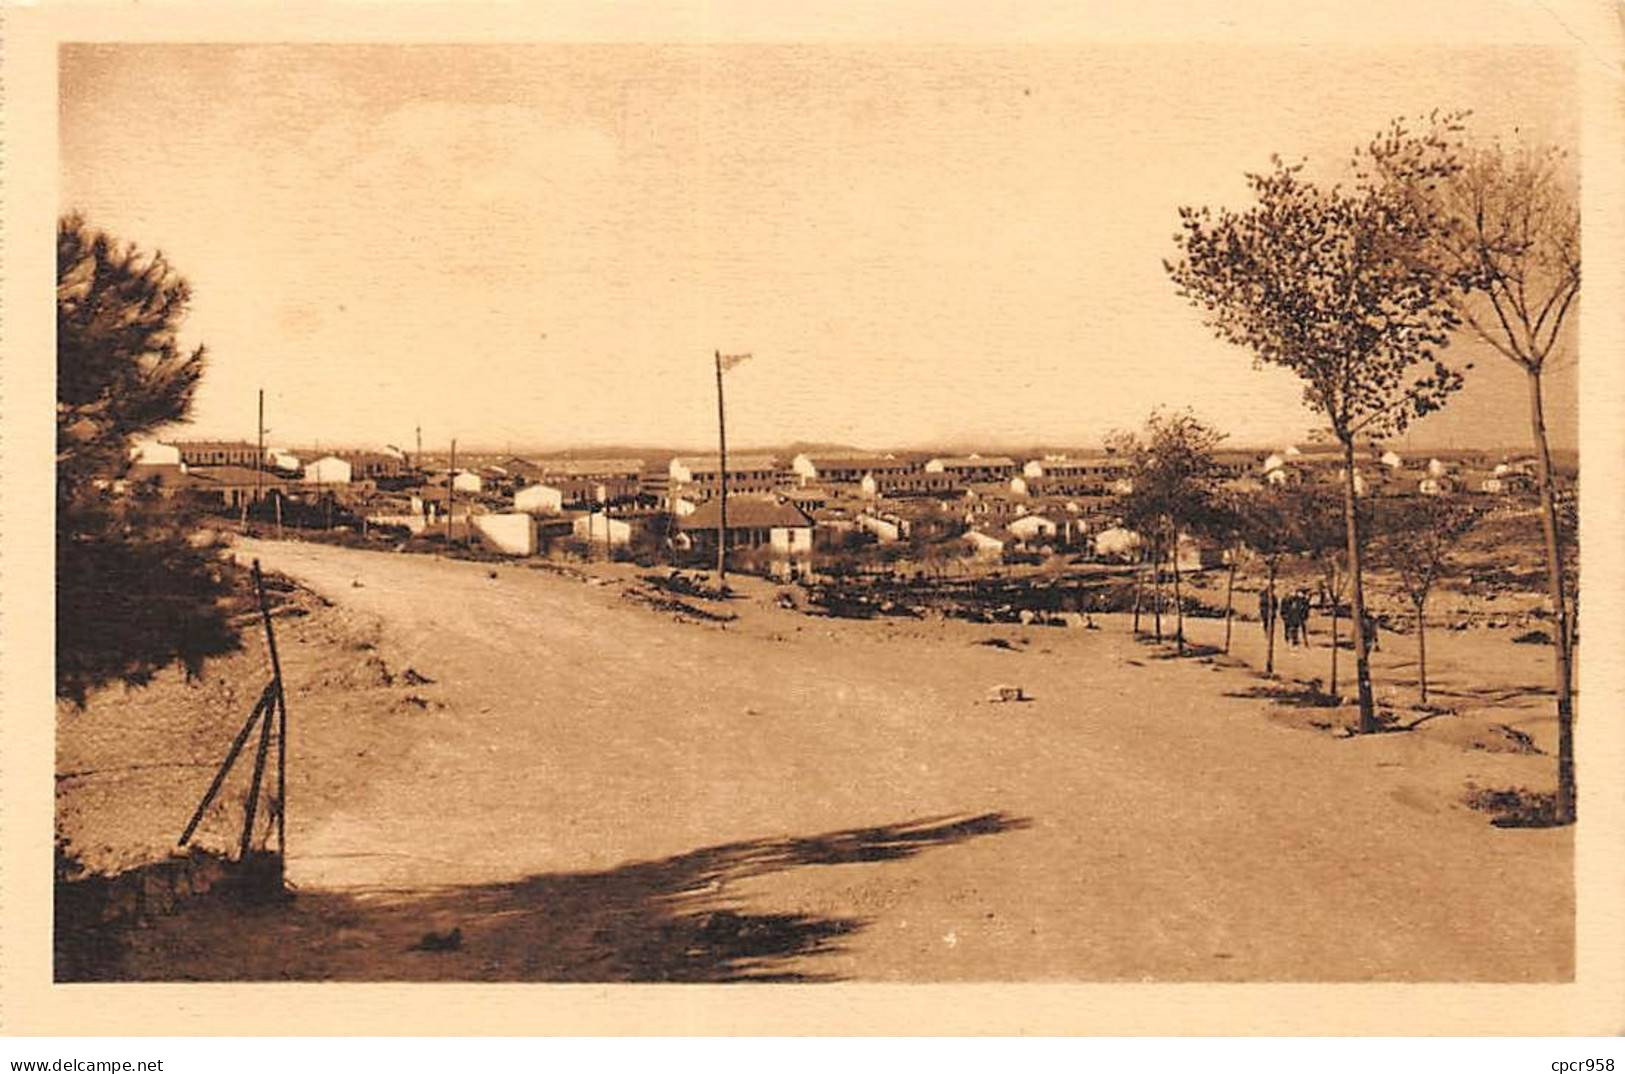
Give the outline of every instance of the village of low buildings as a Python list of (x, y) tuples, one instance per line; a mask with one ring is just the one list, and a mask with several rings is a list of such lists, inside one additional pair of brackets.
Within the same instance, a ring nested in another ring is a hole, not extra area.
[[(1117, 504), (1132, 488), (1129, 462), (1106, 450), (1019, 458), (1005, 454), (857, 453), (729, 454), (725, 471), (718, 455), (674, 455), (656, 458), (559, 456), (488, 453), (428, 456), (400, 451), (263, 449), (246, 441), (175, 441), (138, 443), (122, 485), (142, 487), (244, 523), (394, 542), (403, 549), (460, 546), (509, 557), (610, 558), (700, 567), (715, 563), (718, 534), (724, 534), (731, 568), (786, 578), (866, 570), (982, 572), (1062, 554), (1074, 559), (1124, 560), (1136, 554), (1141, 541), (1125, 527)], [(1359, 492), (1377, 496), (1463, 496), (1510, 501), (1534, 498), (1535, 460), (1462, 452), (1412, 457), (1372, 445), (1357, 462)], [(1238, 491), (1309, 482), (1340, 483), (1343, 458), (1334, 444), (1310, 443), (1263, 450), (1227, 450), (1216, 456), (1223, 482)], [(1194, 567), (1216, 565), (1223, 552), (1193, 536), (1182, 539), (1179, 558)]]

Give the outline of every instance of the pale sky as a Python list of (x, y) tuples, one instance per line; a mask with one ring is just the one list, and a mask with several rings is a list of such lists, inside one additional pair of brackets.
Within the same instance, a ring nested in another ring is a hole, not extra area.
[[(182, 341), (207, 343), (213, 355), (188, 434), (253, 438), (255, 388), (266, 389), (271, 442), (406, 446), (421, 423), (425, 447), (634, 443), (710, 445), (716, 433), (712, 349), (754, 353), (728, 377), (730, 441), (743, 446), (811, 439), (880, 447), (954, 442), (1087, 444), (1141, 420), (1154, 405), (1189, 406), (1245, 444), (1299, 439), (1314, 424), (1289, 373), (1253, 371), (1248, 353), (1215, 340), (1164, 276), (1180, 203), (1246, 204), (1243, 176), (1279, 152), (1329, 174), (1392, 116), (1471, 107), (1473, 131), (1577, 147), (1578, 109), (1571, 67), (1555, 53), (1521, 50), (1138, 47), (144, 46), (69, 46), (62, 51), (61, 209), (170, 257), (196, 291)], [(1465, 393), (1416, 432), (1418, 441), (1492, 447), (1528, 439), (1523, 377), (1497, 355), (1459, 343), (1452, 354), (1478, 359)], [(1574, 443), (1573, 356), (1548, 389), (1557, 444)]]

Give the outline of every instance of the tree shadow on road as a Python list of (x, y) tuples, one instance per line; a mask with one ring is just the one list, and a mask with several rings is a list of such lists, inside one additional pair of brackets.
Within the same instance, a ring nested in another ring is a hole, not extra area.
[(194, 901), (180, 912), (103, 939), (121, 944), (121, 956), (98, 980), (454, 980), (604, 982), (826, 981), (836, 977), (809, 967), (808, 961), (837, 951), (869, 922), (860, 917), (761, 912), (746, 907), (732, 889), (740, 881), (796, 868), (900, 861), (927, 849), (1029, 827), (1031, 821), (1001, 813), (930, 818), (799, 838), (750, 840), (714, 846), (659, 860), (630, 863), (599, 872), (543, 874), (508, 883), (406, 891), (306, 892), (283, 904), (250, 908), (222, 899)]
[(1224, 697), (1270, 700), (1284, 706), (1299, 708), (1331, 708), (1341, 706), (1342, 700), (1340, 696), (1324, 692), (1316, 682), (1304, 683), (1300, 682), (1295, 684), (1261, 685), (1224, 693)]

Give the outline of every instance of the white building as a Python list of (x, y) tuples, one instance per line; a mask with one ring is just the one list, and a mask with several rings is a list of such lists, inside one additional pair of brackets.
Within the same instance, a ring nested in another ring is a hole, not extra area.
[(483, 489), (483, 480), (478, 473), (466, 470), (460, 470), (452, 477), (452, 487), (456, 492), (477, 493)]
[(1403, 465), (1403, 460), (1401, 456), (1392, 450), (1389, 450), (1384, 452), (1380, 459), (1380, 464), (1392, 470), (1400, 469)]
[(182, 458), (179, 448), (152, 440), (136, 440), (131, 449), (131, 462), (137, 465), (182, 467)]
[(495, 550), (509, 555), (526, 556), (536, 553), (536, 524), (529, 513), (489, 513), (471, 516), (471, 521), (484, 543)]
[(1115, 558), (1132, 558), (1139, 550), (1143, 542), (1141, 535), (1132, 530), (1120, 527), (1113, 527), (1101, 531), (1095, 536), (1094, 545), (1096, 555), (1100, 557)]
[[(762, 496), (730, 497), (728, 501), (726, 542), (729, 549), (766, 548), (774, 554), (787, 557), (799, 557), (811, 553), (813, 545), (813, 524), (806, 514), (793, 504)], [(714, 553), (720, 512), (720, 503), (713, 499), (706, 502), (691, 514), (679, 518), (678, 526), (691, 547), (706, 549)]]
[(292, 474), (298, 473), (301, 468), (301, 462), (297, 455), (282, 449), (267, 449), (267, 462), (275, 469), (281, 472)]
[(1059, 528), (1055, 522), (1041, 515), (1029, 514), (1010, 522), (1006, 528), (1024, 542), (1029, 542), (1043, 538), (1056, 536)]
[(860, 514), (855, 520), (858, 528), (875, 536), (880, 543), (895, 543), (904, 537), (904, 527), (898, 522), (868, 514)]
[(522, 489), (514, 494), (514, 510), (528, 514), (555, 515), (561, 513), (563, 508), (563, 490), (548, 485), (536, 484)]
[(625, 520), (617, 519), (600, 512), (577, 516), (572, 523), (572, 535), (596, 545), (602, 545), (605, 541), (607, 523), (608, 543), (612, 546), (624, 546), (630, 544), (632, 537), (632, 526)]
[(985, 533), (973, 529), (966, 532), (962, 539), (971, 545), (974, 554), (979, 558), (997, 558), (1003, 555), (1004, 545), (1003, 541)]
[(1441, 478), (1447, 475), (1449, 471), (1447, 464), (1437, 458), (1433, 458), (1428, 461), (1426, 471), (1428, 476), (1432, 478)]
[(334, 485), (349, 484), (352, 479), (352, 465), (347, 461), (332, 454), (315, 460), (304, 467), (302, 481), (309, 484)]

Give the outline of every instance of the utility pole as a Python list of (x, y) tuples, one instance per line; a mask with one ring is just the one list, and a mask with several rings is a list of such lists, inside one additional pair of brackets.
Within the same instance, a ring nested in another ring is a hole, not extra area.
[(720, 590), (725, 587), (726, 571), (727, 493), (727, 464), (723, 383), (723, 370), (720, 349), (714, 352), (719, 430), (719, 515), (717, 537), (718, 542), (717, 557)]
[(450, 457), (447, 489), (448, 495), (446, 529), (446, 544), (449, 552), (453, 539), (453, 528), (452, 521), (455, 503), (456, 453), (456, 439), (452, 438), (450, 446)]
[(714, 352), (719, 430), (719, 500), (718, 545), (717, 555), (718, 559), (719, 590), (725, 587), (726, 573), (727, 493), (727, 463), (723, 382), (723, 372), (750, 357), (748, 353), (723, 356), (718, 349)]
[(263, 492), (262, 477), (265, 460), (264, 443), (264, 391), (261, 387), (258, 391), (257, 439), (257, 461), (255, 469), (255, 490), (254, 503), (256, 507), (262, 502)]
[(422, 436), (421, 423), (416, 428), (416, 450), (414, 460), (414, 469), (421, 471), (422, 449)]

